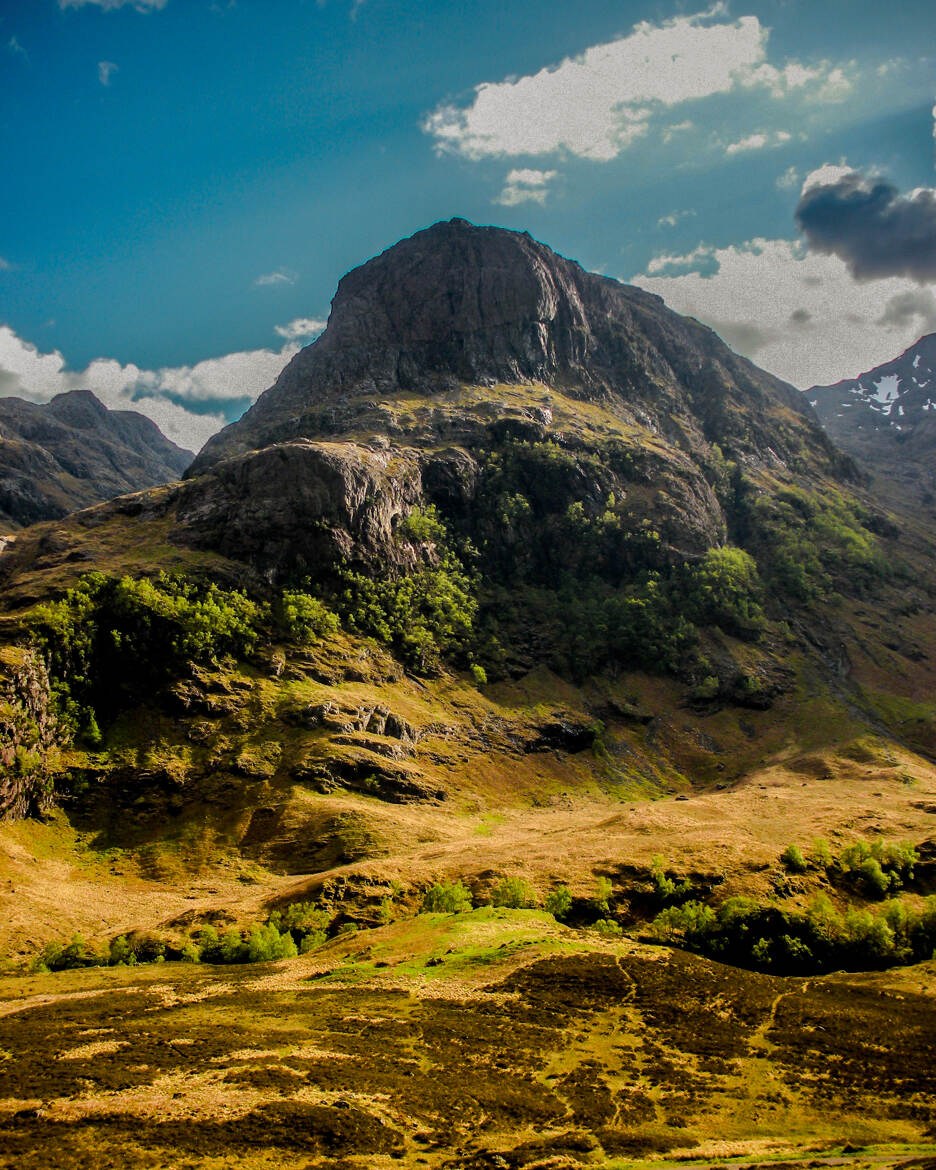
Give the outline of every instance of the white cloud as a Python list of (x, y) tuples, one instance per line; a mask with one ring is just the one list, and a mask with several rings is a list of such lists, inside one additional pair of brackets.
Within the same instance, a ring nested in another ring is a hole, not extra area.
[(98, 78), (101, 85), (106, 87), (110, 85), (110, 81), (112, 74), (120, 68), (115, 63), (107, 61), (100, 61), (98, 64)]
[(29, 55), (25, 48), (20, 43), (15, 35), (10, 37), (7, 48), (15, 54), (23, 57), (26, 62), (29, 62)]
[(559, 173), (554, 170), (545, 171), (527, 168), (513, 169), (507, 174), (504, 187), (494, 201), (506, 206), (514, 206), (524, 202), (536, 202), (544, 205), (548, 192), (548, 185)]
[[(792, 61), (779, 69), (766, 60), (767, 31), (756, 16), (743, 16), (734, 21), (715, 20), (726, 15), (725, 7), (718, 5), (704, 13), (673, 18), (660, 24), (638, 23), (628, 36), (586, 49), (583, 53), (532, 75), (477, 85), (469, 105), (443, 104), (423, 120), (423, 130), (435, 139), (437, 150), (455, 152), (472, 159), (493, 156), (541, 155), (561, 151), (598, 161), (610, 160), (648, 133), (653, 113), (711, 96), (760, 87), (777, 97), (827, 84), (835, 73), (837, 86), (846, 80), (843, 72), (824, 62), (809, 68)], [(662, 131), (666, 135), (687, 127), (681, 122)]]
[(707, 245), (700, 243), (692, 252), (683, 255), (663, 254), (653, 258), (648, 265), (647, 272), (651, 275), (669, 274), (674, 270), (696, 268), (700, 262), (713, 258), (714, 249)]
[(764, 148), (768, 146), (777, 147), (790, 141), (792, 136), (789, 132), (783, 131), (770, 132), (766, 131), (760, 131), (747, 136), (725, 147), (725, 153), (730, 156), (735, 154)]
[(697, 213), (692, 209), (673, 212), (658, 218), (657, 223), (657, 227), (675, 227), (682, 219), (695, 216)]
[(843, 158), (839, 164), (825, 164), (809, 173), (804, 180), (801, 189), (801, 194), (805, 194), (811, 187), (834, 185), (855, 172), (855, 168), (849, 166)]
[(796, 167), (791, 165), (788, 169), (779, 176), (776, 181), (776, 186), (782, 190), (790, 190), (796, 188), (800, 183), (800, 176)]
[(112, 11), (129, 5), (140, 12), (152, 11), (162, 9), (168, 0), (59, 0), (59, 7), (64, 10), (68, 8), (79, 8), (89, 5), (99, 8), (104, 11)]
[(0, 257), (0, 271), (8, 271), (12, 269), (12, 264), (7, 260), (4, 257)]
[(257, 286), (272, 286), (280, 284), (294, 284), (296, 279), (296, 274), (286, 270), (278, 270), (258, 276), (253, 283)]
[(663, 132), (663, 139), (664, 143), (669, 143), (679, 134), (685, 133), (695, 129), (695, 124), (690, 120), (683, 121), (666, 127)]
[(226, 423), (225, 410), (253, 400), (275, 381), (285, 364), (301, 347), (291, 340), (278, 351), (266, 349), (233, 353), (186, 366), (148, 370), (106, 358), (95, 359), (82, 371), (71, 371), (59, 350), (43, 353), (6, 326), (0, 326), (0, 395), (19, 396), (35, 402), (46, 402), (58, 394), (75, 388), (89, 389), (110, 409), (135, 410), (153, 419), (168, 437), (181, 446), (197, 451), (207, 439)]
[(321, 333), (325, 329), (326, 321), (312, 318), (297, 318), (285, 325), (278, 325), (274, 327), (277, 334), (288, 341), (297, 341), (314, 337)]
[(740, 140), (726, 146), (725, 150), (726, 154), (731, 155), (745, 151), (762, 148), (767, 145), (769, 139), (767, 133), (759, 132), (748, 136)]
[[(924, 290), (917, 282), (900, 277), (860, 283), (851, 276), (844, 262), (835, 256), (809, 253), (800, 244), (786, 240), (755, 239), (743, 244), (719, 249), (702, 245), (683, 257), (657, 257), (632, 283), (664, 297), (670, 308), (703, 321), (716, 330), (731, 346), (764, 368), (802, 388), (850, 378), (893, 358), (928, 331), (936, 330), (936, 304), (927, 293), (936, 293), (936, 285)], [(677, 267), (696, 269), (673, 273)]]

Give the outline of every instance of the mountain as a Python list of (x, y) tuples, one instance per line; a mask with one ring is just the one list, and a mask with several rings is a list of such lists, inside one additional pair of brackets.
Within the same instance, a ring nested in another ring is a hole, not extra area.
[(526, 235), (451, 220), (402, 241), (341, 280), (327, 327), (243, 418), (208, 443), (183, 478), (24, 529), (0, 548), (0, 949), (34, 972), (10, 976), (1, 1144), (32, 1166), (133, 1159), (164, 1167), (221, 1150), (243, 1160), (274, 1145), (289, 1166), (387, 1158), (456, 1167), (606, 1164), (618, 1159), (753, 1157), (898, 1141), (905, 1163), (933, 1126), (933, 993), (936, 893), (936, 533), (928, 516), (900, 509), (827, 437), (806, 397), (733, 353), (713, 332), (646, 293), (587, 272)]
[(805, 394), (832, 439), (870, 471), (879, 473), (901, 489), (909, 491), (913, 499), (930, 505), (936, 502), (936, 352), (936, 334), (928, 334), (891, 361), (878, 366), (854, 379), (842, 381), (830, 386), (813, 386)]
[(56, 519), (94, 503), (178, 478), (192, 459), (191, 453), (176, 446), (163, 435), (155, 423), (137, 412), (109, 410), (88, 390), (74, 390), (59, 395), (43, 406), (14, 397), (0, 398), (0, 524), (8, 530), (43, 520)]
[[(729, 462), (757, 474), (803, 466), (832, 477), (852, 475), (852, 467), (829, 442), (800, 393), (732, 352), (711, 330), (666, 308), (660, 298), (583, 270), (524, 233), (472, 225), (458, 218), (419, 232), (342, 278), (323, 334), (294, 358), (248, 412), (209, 441), (186, 473), (194, 485), (179, 505), (180, 539), (282, 569), (313, 563), (319, 573), (347, 557), (370, 563), (403, 563), (393, 527), (412, 506), (432, 503), (482, 543), (497, 544), (497, 533), (480, 533), (478, 501), (490, 480), (492, 451), (557, 445), (572, 462), (564, 473), (555, 459), (551, 478), (564, 479), (546, 512), (579, 502), (590, 515), (629, 493), (626, 524), (660, 532), (661, 558), (699, 555), (722, 539), (728, 521), (717, 494)], [(536, 471), (513, 469), (526, 481)]]

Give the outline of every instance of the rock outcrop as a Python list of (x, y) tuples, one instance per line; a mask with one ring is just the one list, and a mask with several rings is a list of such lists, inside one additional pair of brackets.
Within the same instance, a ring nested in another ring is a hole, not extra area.
[(193, 457), (166, 438), (153, 421), (136, 412), (108, 410), (89, 390), (74, 390), (57, 396), (44, 406), (16, 398), (0, 398), (0, 526), (9, 530), (44, 520), (57, 519), (69, 513), (110, 498), (178, 479)]

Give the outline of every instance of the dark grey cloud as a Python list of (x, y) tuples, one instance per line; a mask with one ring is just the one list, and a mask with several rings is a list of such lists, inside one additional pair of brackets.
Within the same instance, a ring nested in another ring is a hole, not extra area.
[(853, 171), (832, 181), (809, 186), (803, 193), (795, 212), (795, 219), (811, 250), (839, 256), (857, 280), (870, 280), (903, 275), (924, 284), (936, 280), (936, 189), (924, 188), (903, 196), (889, 181)]
[(922, 318), (925, 329), (936, 329), (936, 299), (930, 290), (922, 289), (918, 291), (910, 291), (893, 296), (887, 300), (882, 316), (878, 320), (877, 324), (890, 325), (900, 328), (906, 327), (918, 318)]

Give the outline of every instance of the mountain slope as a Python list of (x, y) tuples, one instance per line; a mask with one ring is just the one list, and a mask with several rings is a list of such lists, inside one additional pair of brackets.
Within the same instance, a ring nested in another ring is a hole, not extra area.
[(901, 491), (908, 491), (914, 501), (932, 505), (936, 499), (936, 468), (933, 457), (936, 452), (936, 333), (922, 338), (892, 361), (880, 365), (856, 378), (827, 386), (813, 386), (805, 395), (834, 441), (851, 454), (868, 470), (885, 477)]
[[(732, 353), (710, 330), (670, 312), (659, 299), (588, 273), (524, 235), (454, 221), (417, 234), (343, 279), (324, 336), (300, 354), (246, 417), (211, 441), (184, 480), (108, 502), (19, 534), (0, 554), (4, 776), (0, 799), (10, 811), (44, 812), (53, 788), (69, 821), (157, 886), (149, 906), (177, 907), (191, 868), (293, 875), (297, 887), (329, 883), (370, 914), (377, 884), (399, 880), (414, 905), (433, 871), (491, 886), (485, 862), (509, 872), (541, 808), (569, 809), (569, 844), (558, 873), (550, 837), (523, 854), (538, 889), (568, 879), (584, 900), (590, 876), (617, 850), (616, 875), (636, 852), (633, 836), (608, 836), (619, 804), (649, 797), (712, 795), (712, 820), (739, 823), (699, 888), (769, 891), (776, 876), (757, 877), (790, 839), (889, 831), (927, 839), (936, 678), (933, 532), (905, 525), (867, 491), (852, 462), (833, 447), (800, 394)], [(654, 804), (651, 838), (701, 872), (692, 821)], [(791, 819), (766, 819), (756, 792), (778, 768)], [(484, 817), (517, 817), (517, 834), (488, 844)], [(890, 793), (894, 815), (878, 814), (876, 793)], [(57, 720), (60, 736), (53, 750), (39, 734)]]
[(91, 392), (77, 389), (57, 396), (44, 406), (16, 398), (0, 398), (0, 524), (8, 530), (43, 520), (55, 519), (99, 501), (178, 478), (191, 460), (191, 455), (168, 440), (151, 420), (136, 412), (107, 410)]

